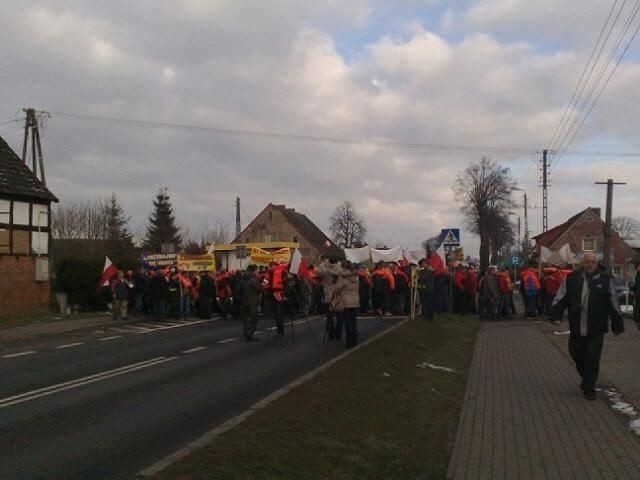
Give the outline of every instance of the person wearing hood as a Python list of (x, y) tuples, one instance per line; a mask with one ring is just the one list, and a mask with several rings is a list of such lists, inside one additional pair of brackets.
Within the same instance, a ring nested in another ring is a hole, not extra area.
[(582, 380), (580, 387), (586, 399), (595, 401), (596, 397), (595, 387), (598, 375), (604, 335), (609, 329), (609, 319), (611, 319), (611, 329), (615, 337), (624, 332), (624, 324), (619, 305), (613, 278), (604, 268), (599, 266), (596, 255), (592, 252), (585, 252), (582, 259), (582, 268), (570, 274), (557, 292), (551, 308), (551, 319), (554, 324), (559, 325), (565, 309), (567, 308), (570, 332), (568, 349)]
[(357, 317), (360, 306), (359, 287), (359, 275), (350, 262), (347, 261), (342, 264), (342, 269), (334, 286), (334, 296), (338, 298), (339, 303), (339, 307), (342, 311), (342, 317), (344, 324), (347, 348), (352, 348), (356, 346), (358, 341)]
[(337, 303), (333, 301), (334, 297), (334, 287), (338, 273), (342, 270), (339, 261), (334, 257), (330, 257), (323, 260), (317, 269), (317, 276), (322, 282), (326, 315), (326, 332), (330, 341), (340, 337), (342, 332), (342, 316), (336, 308)]

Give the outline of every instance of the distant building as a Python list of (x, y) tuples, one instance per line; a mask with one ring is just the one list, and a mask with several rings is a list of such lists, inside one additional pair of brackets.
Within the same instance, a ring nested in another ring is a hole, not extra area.
[[(594, 252), (599, 259), (603, 259), (604, 236), (603, 232), (604, 222), (601, 218), (601, 209), (588, 207), (570, 218), (565, 222), (545, 232), (533, 237), (536, 243), (536, 249), (539, 255), (541, 245), (557, 252), (564, 244), (569, 244), (572, 251), (580, 261), (585, 251)], [(621, 276), (626, 271), (633, 271), (632, 261), (636, 258), (636, 253), (631, 246), (620, 237), (617, 233), (613, 232), (611, 239), (612, 265), (613, 273), (617, 276)]]
[(51, 285), (49, 273), (50, 225), (50, 204), (59, 201), (34, 174), (1, 137), (0, 139), (0, 314), (44, 312), (48, 310), (51, 300)]
[(298, 244), (302, 254), (310, 262), (316, 261), (321, 255), (343, 257), (344, 252), (305, 215), (283, 205), (276, 205), (269, 203), (258, 215), (254, 220), (249, 223), (236, 239), (231, 244), (248, 244), (258, 242), (292, 242)]

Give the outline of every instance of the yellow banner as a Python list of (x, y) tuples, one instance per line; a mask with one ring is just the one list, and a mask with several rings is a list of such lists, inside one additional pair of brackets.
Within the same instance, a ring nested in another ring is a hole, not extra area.
[(282, 263), (283, 262), (289, 262), (291, 258), (291, 252), (289, 248), (284, 248), (271, 252), (255, 247), (251, 248), (250, 263), (257, 265), (267, 265), (272, 262)]
[(178, 254), (177, 262), (179, 270), (192, 272), (209, 271), (216, 271), (216, 267), (215, 256), (212, 254), (192, 255), (182, 254)]

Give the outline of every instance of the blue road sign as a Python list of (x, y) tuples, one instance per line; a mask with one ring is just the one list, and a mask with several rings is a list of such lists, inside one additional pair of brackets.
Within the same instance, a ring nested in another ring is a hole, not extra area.
[(511, 258), (511, 265), (514, 266), (519, 266), (520, 262), (520, 261), (519, 257), (515, 256), (514, 256), (512, 257)]
[(441, 230), (440, 238), (441, 242), (444, 246), (460, 246), (460, 228), (448, 228)]

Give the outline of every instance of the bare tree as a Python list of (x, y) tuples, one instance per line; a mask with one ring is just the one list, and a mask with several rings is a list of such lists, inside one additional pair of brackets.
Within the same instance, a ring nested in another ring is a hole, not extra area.
[(335, 209), (330, 219), (330, 232), (335, 243), (342, 248), (351, 248), (356, 244), (363, 244), (367, 231), (364, 220), (358, 215), (352, 202), (350, 201), (345, 201)]
[(79, 239), (102, 240), (108, 239), (109, 231), (110, 203), (108, 199), (102, 199), (100, 200), (72, 201), (60, 205), (52, 212), (52, 231), (54, 238), (63, 239)]
[(507, 212), (499, 211), (493, 211), (489, 222), (491, 226), (489, 236), (491, 245), (490, 249), (491, 255), (491, 263), (496, 264), (505, 259), (509, 248), (514, 246), (516, 242), (516, 238), (513, 225), (509, 220)]
[(213, 228), (209, 228), (208, 224), (203, 225), (202, 232), (202, 240), (201, 238), (203, 244), (223, 244), (229, 242), (230, 238), (229, 229), (228, 225), (223, 222), (219, 220), (214, 224)]
[(640, 237), (640, 221), (627, 216), (620, 216), (612, 219), (612, 224), (613, 230), (617, 232), (623, 239), (634, 239)]
[(480, 238), (480, 267), (483, 271), (488, 268), (491, 242), (491, 231), (493, 223), (500, 212), (506, 212), (515, 206), (511, 194), (516, 184), (511, 176), (510, 169), (502, 166), (484, 156), (479, 162), (470, 164), (464, 171), (458, 173), (453, 189), (457, 200), (462, 203), (461, 211), (464, 215), (467, 226), (471, 232)]

